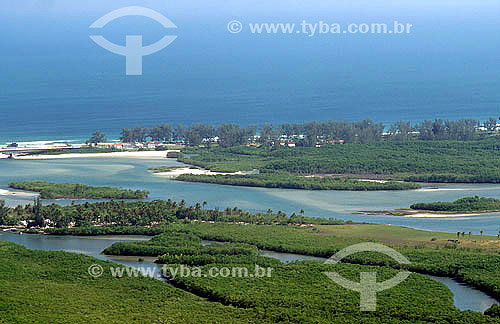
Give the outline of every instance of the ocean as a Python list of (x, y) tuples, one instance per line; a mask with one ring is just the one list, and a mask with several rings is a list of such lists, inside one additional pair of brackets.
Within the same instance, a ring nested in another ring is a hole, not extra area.
[[(404, 1), (361, 1), (355, 4), (343, 0), (335, 4), (316, 1), (306, 3), (283, 1), (263, 2), (245, 1), (229, 4), (221, 0), (207, 2), (199, 0), (175, 4), (163, 1), (87, 1), (83, 9), (78, 1), (42, 1), (28, 0), (20, 4), (10, 1), (0, 3), (0, 39), (0, 142), (65, 139), (82, 141), (98, 128), (115, 139), (123, 127), (150, 126), (161, 123), (182, 124), (235, 122), (245, 125), (322, 120), (359, 120), (368, 118), (387, 123), (399, 120), (418, 121), (437, 118), (451, 119), (468, 118), (484, 119), (500, 116), (500, 37), (500, 5), (498, 1)], [(413, 25), (411, 34), (391, 35), (351, 34), (318, 34), (312, 37), (302, 34), (251, 34), (248, 23), (300, 23), (305, 20), (311, 23), (391, 23), (395, 20)], [(114, 43), (124, 44), (125, 35), (143, 35), (145, 44), (152, 44), (166, 34), (179, 37), (163, 51), (143, 58), (143, 76), (125, 76), (125, 58), (106, 51), (88, 37), (100, 33)], [(97, 31), (87, 28), (98, 18), (110, 11), (128, 5), (141, 5), (161, 12), (177, 25), (178, 29), (165, 31), (159, 24), (145, 17), (124, 17)], [(242, 21), (244, 30), (238, 34), (228, 33), (227, 23), (234, 19)]]

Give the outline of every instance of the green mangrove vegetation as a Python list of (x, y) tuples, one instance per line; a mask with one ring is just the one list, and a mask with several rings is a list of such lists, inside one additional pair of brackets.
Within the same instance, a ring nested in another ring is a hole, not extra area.
[(461, 198), (452, 202), (442, 202), (420, 203), (415, 203), (410, 206), (411, 209), (428, 211), (451, 212), (476, 212), (480, 213), (500, 211), (500, 199), (492, 198), (488, 198), (475, 196), (473, 197), (467, 197)]
[[(166, 276), (170, 284), (179, 289), (150, 278), (130, 277), (113, 278), (109, 272), (98, 278), (89, 277), (88, 267), (95, 263), (109, 268), (110, 263), (71, 253), (30, 251), (10, 243), (0, 242), (0, 290), (7, 292), (0, 295), (0, 305), (10, 305), (0, 309), (0, 318), (18, 322), (37, 314), (39, 323), (48, 323), (69, 321), (106, 322), (133, 322), (155, 321), (151, 316), (163, 316), (162, 320), (169, 323), (302, 323), (408, 323), (454, 323), (498, 323), (494, 307), (485, 315), (470, 311), (460, 311), (453, 306), (453, 295), (444, 285), (424, 276), (413, 274), (398, 286), (377, 294), (377, 312), (363, 312), (359, 311), (359, 294), (339, 286), (325, 276), (324, 271), (334, 271), (351, 280), (358, 281), (361, 272), (377, 272), (378, 282), (391, 278), (401, 269), (417, 272), (452, 277), (500, 298), (500, 280), (496, 274), (500, 271), (500, 255), (494, 251), (461, 246), (460, 242), (450, 241), (443, 235), (438, 242), (427, 239), (433, 234), (403, 233), (399, 241), (391, 240), (383, 242), (406, 256), (412, 263), (403, 266), (383, 255), (369, 252), (358, 253), (345, 258), (343, 263), (326, 265), (313, 261), (299, 261), (283, 264), (279, 260), (259, 255), (261, 250), (294, 253), (328, 258), (345, 247), (362, 242), (380, 242), (379, 237), (387, 237), (387, 231), (393, 227), (384, 227), (384, 234), (366, 239), (358, 230), (349, 231), (352, 235), (341, 235), (349, 226), (364, 227), (367, 232), (380, 232), (382, 225), (370, 229), (370, 225), (302, 225), (289, 223), (290, 218), (283, 218), (283, 222), (276, 222), (277, 216), (268, 215), (270, 222), (243, 223), (194, 219), (177, 218), (177, 214), (184, 216), (188, 207), (169, 201), (148, 202), (106, 202), (60, 207), (66, 213), (73, 212), (96, 216), (103, 212), (120, 214), (126, 210), (140, 212), (141, 217), (163, 211), (167, 221), (151, 226), (151, 219), (147, 219), (148, 226), (90, 226), (44, 230), (49, 234), (95, 235), (112, 234), (140, 234), (153, 236), (149, 241), (131, 241), (112, 244), (102, 252), (109, 255), (148, 256), (157, 257), (157, 263), (170, 267), (186, 266), (207, 273), (213, 268), (246, 269), (251, 275), (257, 266), (272, 269), (272, 275), (263, 277), (237, 276)], [(56, 308), (58, 298), (66, 300), (62, 308)], [(136, 304), (142, 305), (137, 312), (128, 310)], [(201, 218), (208, 217), (213, 210), (200, 214)], [(30, 206), (26, 212), (31, 214), (33, 208), (46, 208)], [(80, 299), (73, 295), (76, 288), (79, 292)], [(234, 216), (243, 217), (237, 209)], [(410, 239), (421, 240), (414, 245)], [(148, 313), (142, 317), (136, 312)], [(131, 290), (139, 292), (130, 295)], [(198, 210), (205, 211), (201, 205)], [(187, 305), (179, 308), (180, 303)]]
[[(0, 241), (0, 317), (0, 323), (40, 323), (44, 324), (63, 323), (158, 323), (272, 323), (268, 315), (253, 309), (248, 309), (226, 306), (203, 299), (192, 294), (173, 287), (155, 279), (139, 277), (113, 278), (108, 267), (119, 265), (77, 254), (62, 252), (33, 251), (9, 242)], [(105, 271), (102, 276), (95, 278), (89, 275), (88, 270), (91, 265), (101, 265)]]
[(263, 146), (258, 147), (252, 146), (197, 148), (186, 148), (178, 160), (185, 163), (220, 172), (232, 172), (258, 169), (261, 174), (281, 174), (285, 172), (291, 175), (328, 175), (352, 178), (363, 178), (410, 181), (416, 182), (485, 183), (500, 183), (500, 161), (497, 157), (500, 144), (496, 138), (487, 139), (466, 141), (434, 140), (385, 141), (355, 144), (324, 145), (320, 147), (284, 147), (270, 148)]
[[(453, 296), (445, 286), (428, 278), (415, 274), (396, 287), (377, 295), (377, 312), (359, 312), (359, 294), (342, 288), (325, 277), (324, 271), (334, 271), (351, 280), (358, 281), (360, 272), (375, 271), (379, 282), (392, 277), (402, 268), (417, 272), (451, 277), (479, 288), (500, 297), (500, 281), (495, 275), (500, 269), (500, 255), (448, 246), (426, 245), (411, 247), (399, 243), (393, 246), (411, 261), (411, 265), (403, 266), (383, 255), (367, 252), (352, 255), (345, 259), (346, 264), (326, 265), (311, 261), (305, 261), (286, 264), (257, 254), (257, 248), (283, 252), (297, 253), (328, 257), (349, 245), (367, 241), (361, 238), (348, 238), (331, 235), (317, 228), (259, 225), (193, 223), (168, 225), (163, 234), (153, 237), (149, 242), (132, 242), (116, 243), (103, 252), (107, 254), (143, 253), (138, 255), (160, 256), (157, 262), (168, 266), (181, 265), (200, 268), (204, 274), (215, 266), (240, 268), (245, 265), (251, 270), (256, 265), (273, 268), (272, 277), (177, 276), (168, 278), (171, 284), (212, 301), (243, 309), (259, 309), (274, 322), (312, 323), (494, 323), (499, 320), (495, 317), (494, 309), (488, 312), (493, 318), (469, 311), (461, 312), (452, 306)], [(208, 245), (202, 246), (201, 239), (219, 241)]]
[[(271, 316), (272, 321), (276, 323), (405, 323), (495, 323), (498, 319), (469, 311), (461, 312), (452, 306), (453, 296), (444, 285), (422, 276), (413, 274), (401, 284), (385, 292), (377, 294), (377, 312), (360, 312), (359, 307), (359, 294), (342, 288), (331, 280), (325, 280), (325, 272), (335, 272), (352, 281), (359, 281), (360, 272), (376, 272), (378, 280), (386, 280), (395, 276), (398, 271), (387, 267), (363, 266), (347, 264), (325, 265), (314, 262), (297, 262), (273, 268), (272, 277), (254, 278), (224, 277), (180, 277), (176, 279), (174, 285), (223, 304), (249, 309), (262, 309)], [(201, 268), (206, 272), (212, 265)]]
[(389, 181), (385, 182), (364, 181), (335, 177), (308, 177), (291, 175), (287, 173), (265, 173), (267, 174), (243, 175), (194, 175), (186, 174), (178, 176), (174, 179), (181, 181), (208, 183), (225, 185), (257, 187), (293, 189), (318, 190), (338, 190), (361, 191), (386, 190), (401, 190), (418, 189), (422, 187), (419, 184), (413, 183)]
[[(392, 259), (382, 254), (367, 252), (359, 253), (345, 258), (344, 262), (356, 264), (384, 266), (428, 274), (450, 277), (478, 288), (500, 298), (500, 279), (496, 274), (500, 269), (500, 255), (491, 250), (462, 247), (458, 243), (450, 242), (444, 245), (430, 243), (425, 244), (411, 245), (407, 240), (399, 243), (386, 244), (396, 249), (412, 262), (408, 265), (401, 265)], [(301, 254), (328, 258), (342, 249), (351, 245), (372, 240), (354, 237), (344, 237), (331, 234), (315, 227), (300, 227), (261, 225), (248, 225), (216, 223), (193, 223), (191, 224), (171, 224), (166, 230), (165, 235), (174, 237), (180, 233), (186, 238), (197, 236), (193, 243), (200, 244), (200, 239), (237, 244), (251, 245), (263, 250)], [(215, 253), (210, 253), (200, 248), (201, 253), (190, 252), (181, 248), (185, 243), (178, 245), (177, 239), (167, 240), (161, 234), (158, 241), (117, 243), (104, 252), (110, 254), (129, 255), (133, 252), (140, 251), (140, 255), (159, 256), (163, 263), (182, 263), (192, 265), (203, 265), (208, 262), (219, 263), (225, 263), (225, 257), (214, 257)], [(219, 245), (215, 247), (205, 249), (219, 249)], [(230, 263), (231, 258), (226, 258)]]
[[(62, 252), (32, 251), (9, 242), (0, 242), (0, 306), (0, 319), (6, 323), (30, 322), (35, 317), (38, 323), (142, 323), (146, 322), (183, 323), (333, 323), (351, 324), (394, 323), (420, 324), (441, 323), (459, 324), (466, 323), (483, 324), (498, 323), (498, 318), (470, 311), (460, 311), (453, 306), (453, 295), (444, 285), (426, 277), (414, 274), (398, 286), (377, 295), (377, 312), (360, 312), (359, 307), (359, 294), (343, 288), (327, 278), (323, 272), (334, 271), (353, 281), (359, 280), (359, 272), (375, 271), (379, 280), (386, 280), (394, 276), (398, 270), (387, 267), (354, 265), (350, 264), (324, 265), (314, 262), (299, 262), (288, 264), (273, 263), (272, 275), (256, 278), (249, 277), (179, 276), (170, 279), (172, 286), (156, 280), (139, 276), (115, 278), (108, 269), (115, 264), (80, 255)], [(252, 272), (255, 264), (235, 263), (218, 263), (198, 266), (206, 273), (213, 267), (241, 267), (246, 265)], [(104, 268), (103, 276), (92, 278), (88, 272), (89, 267), (97, 264)]]
[(94, 187), (81, 184), (59, 183), (50, 183), (45, 181), (35, 180), (37, 181), (15, 182), (8, 183), (10, 188), (35, 192), (39, 192), (42, 199), (55, 199), (59, 198), (78, 199), (142, 199), (147, 198), (149, 192), (144, 190), (135, 190), (107, 187)]

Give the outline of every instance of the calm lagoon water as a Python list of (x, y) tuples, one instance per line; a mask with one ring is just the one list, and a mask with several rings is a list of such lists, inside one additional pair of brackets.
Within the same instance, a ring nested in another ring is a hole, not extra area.
[[(406, 226), (419, 229), (452, 232), (469, 232), (478, 233), (482, 229), (485, 234), (496, 235), (500, 229), (500, 213), (487, 214), (478, 216), (445, 218), (414, 218), (391, 216), (377, 216), (357, 215), (352, 213), (362, 210), (381, 210), (407, 207), (414, 202), (451, 201), (461, 197), (475, 195), (500, 198), (500, 185), (439, 185), (440, 190), (430, 189), (397, 192), (389, 191), (368, 192), (292, 190), (238, 187), (180, 182), (151, 174), (146, 168), (153, 166), (168, 165), (179, 165), (178, 162), (168, 159), (139, 159), (103, 158), (84, 158), (49, 160), (0, 160), (0, 189), (7, 189), (9, 181), (17, 181), (39, 179), (56, 182), (80, 183), (99, 186), (104, 185), (135, 189), (145, 189), (150, 191), (150, 199), (172, 199), (178, 201), (183, 199), (190, 204), (206, 201), (210, 208), (238, 207), (253, 212), (265, 212), (270, 208), (275, 211), (280, 210), (289, 214), (305, 209), (305, 215), (329, 218)], [(0, 196), (11, 206), (32, 202), (33, 197), (9, 196)], [(48, 203), (70, 204), (71, 200), (59, 199)]]

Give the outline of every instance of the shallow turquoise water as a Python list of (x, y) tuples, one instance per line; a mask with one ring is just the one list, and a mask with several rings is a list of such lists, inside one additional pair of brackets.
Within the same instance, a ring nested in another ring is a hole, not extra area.
[[(179, 201), (183, 199), (190, 204), (207, 201), (209, 208), (223, 208), (236, 206), (254, 212), (265, 212), (270, 208), (276, 211), (280, 210), (289, 214), (304, 209), (306, 215), (320, 217), (330, 217), (348, 220), (399, 225), (422, 229), (455, 232), (460, 231), (478, 233), (482, 229), (485, 234), (496, 235), (500, 229), (500, 213), (469, 217), (441, 218), (414, 218), (390, 216), (376, 216), (356, 215), (351, 213), (362, 210), (380, 210), (407, 207), (414, 202), (449, 201), (465, 196), (475, 195), (500, 198), (500, 185), (447, 185), (439, 186), (441, 190), (386, 191), (370, 192), (286, 190), (282, 189), (250, 188), (179, 182), (151, 174), (146, 168), (153, 166), (166, 165), (179, 165), (177, 161), (164, 159), (139, 159), (103, 158), (83, 158), (48, 160), (0, 160), (0, 189), (6, 189), (10, 181), (41, 179), (56, 182), (83, 183), (89, 185), (105, 185), (136, 189), (145, 189), (150, 191), (150, 199), (171, 199)], [(30, 203), (33, 198), (14, 196), (0, 196), (11, 206)], [(70, 204), (69, 200), (62, 199), (54, 201), (61, 204)]]

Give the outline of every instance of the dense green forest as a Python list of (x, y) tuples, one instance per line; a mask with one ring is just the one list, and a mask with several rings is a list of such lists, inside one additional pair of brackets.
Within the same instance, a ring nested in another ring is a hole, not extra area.
[(238, 222), (257, 224), (339, 224), (344, 222), (340, 220), (309, 217), (303, 215), (303, 210), (287, 215), (283, 212), (269, 210), (265, 213), (252, 213), (236, 208), (227, 208), (223, 210), (213, 209), (205, 209), (206, 202), (198, 203), (193, 206), (188, 206), (184, 201), (178, 202), (170, 200), (140, 201), (127, 202), (123, 201), (112, 201), (78, 204), (67, 206), (62, 206), (55, 204), (43, 206), (39, 200), (35, 200), (34, 204), (10, 208), (0, 205), (0, 225), (15, 225), (25, 219), (30, 227), (42, 227), (48, 223), (57, 228), (65, 228), (71, 225), (82, 227), (93, 225), (133, 226), (151, 226), (179, 222), (199, 221)]
[(40, 251), (33, 251), (9, 242), (0, 241), (0, 317), (0, 323), (39, 323), (43, 324), (64, 323), (190, 323), (272, 323), (268, 316), (256, 310), (224, 306), (193, 295), (154, 279), (129, 277), (121, 279), (113, 278), (108, 270), (99, 278), (92, 278), (88, 273), (88, 268), (95, 263), (106, 269), (116, 264), (73, 253)]
[(209, 148), (186, 148), (183, 155), (179, 157), (179, 161), (216, 171), (229, 172), (258, 169), (261, 174), (273, 174), (287, 172), (292, 175), (330, 174), (355, 178), (364, 177), (423, 182), (500, 183), (500, 160), (498, 156), (500, 142), (495, 137), (490, 139), (471, 141), (389, 141), (360, 144), (328, 145), (320, 147), (271, 148), (242, 146), (229, 148), (215, 147)]
[[(279, 252), (294, 253), (322, 257), (330, 257), (340, 250), (354, 244), (370, 241), (362, 238), (348, 238), (328, 234), (317, 228), (308, 228), (254, 225), (194, 223), (192, 224), (174, 224), (165, 229), (165, 235), (181, 235), (183, 240), (198, 237), (191, 242), (199, 245), (200, 253), (194, 252), (190, 249), (184, 249), (185, 242), (179, 243), (179, 239), (167, 240), (160, 235), (158, 240), (153, 239), (147, 242), (134, 242), (116, 243), (104, 252), (108, 254), (129, 255), (137, 252), (141, 255), (157, 256), (164, 255), (160, 259), (162, 263), (180, 263), (192, 265), (204, 265), (208, 262), (219, 263), (225, 263), (224, 258), (213, 257), (216, 253), (206, 251), (210, 249), (216, 249), (220, 246), (201, 248), (200, 239), (222, 242), (237, 243), (254, 246), (260, 249)], [(500, 297), (500, 279), (496, 274), (500, 269), (500, 256), (489, 251), (483, 251), (459, 246), (455, 243), (440, 245), (422, 244), (411, 247), (404, 242), (389, 244), (411, 260), (411, 265), (401, 266), (393, 260), (382, 254), (367, 252), (360, 253), (347, 257), (343, 261), (354, 264), (386, 266), (398, 269), (402, 268), (412, 271), (434, 275), (451, 277), (488, 292), (496, 297)], [(234, 256), (234, 251), (228, 248), (231, 252), (229, 260)], [(240, 256), (249, 254), (240, 252)], [(238, 248), (245, 250), (246, 246)]]
[(452, 202), (443, 202), (421, 203), (415, 203), (410, 206), (411, 209), (420, 210), (438, 211), (449, 212), (487, 212), (500, 211), (500, 199), (480, 197), (476, 196), (474, 197), (467, 197), (461, 198)]
[[(310, 262), (300, 262), (283, 265), (275, 263), (272, 276), (263, 278), (205, 278), (179, 277), (173, 284), (193, 293), (189, 293), (151, 278), (133, 277), (113, 278), (108, 270), (100, 278), (92, 278), (88, 273), (88, 268), (95, 263), (106, 269), (117, 265), (81, 255), (62, 252), (32, 251), (8, 242), (0, 242), (0, 306), (0, 321), (7, 323), (31, 322), (34, 317), (38, 323), (142, 323), (146, 322), (179, 323), (329, 323), (356, 324), (391, 323), (424, 324), (431, 323), (476, 324), (497, 323), (499, 319), (469, 311), (461, 312), (453, 306), (453, 297), (444, 285), (428, 278), (414, 274), (397, 287), (377, 294), (377, 312), (359, 312), (359, 294), (345, 289), (325, 277), (323, 271), (335, 271), (352, 280), (359, 280), (360, 271), (376, 271), (380, 281), (393, 277), (397, 271), (387, 267), (372, 267), (346, 264), (326, 265)], [(215, 264), (204, 266), (209, 269)]]
[(241, 186), (292, 189), (319, 190), (339, 190), (362, 191), (385, 190), (402, 190), (417, 189), (421, 187), (419, 184), (390, 181), (388, 182), (381, 182), (363, 181), (334, 177), (310, 177), (296, 176), (285, 173), (264, 173), (266, 174), (244, 175), (194, 175), (186, 174), (178, 176), (174, 179), (181, 181), (209, 183), (226, 185)]
[[(263, 277), (213, 276), (167, 276), (170, 285), (148, 278), (125, 277), (113, 278), (108, 270), (100, 278), (91, 278), (87, 271), (91, 264), (99, 264), (106, 269), (113, 264), (84, 256), (61, 252), (31, 251), (11, 243), (0, 242), (0, 291), (0, 305), (10, 305), (0, 309), (0, 318), (10, 322), (22, 322), (35, 315), (39, 323), (70, 322), (134, 322), (155, 321), (156, 316), (169, 323), (284, 323), (408, 323), (451, 323), (455, 324), (498, 323), (499, 319), (470, 311), (460, 311), (453, 306), (453, 295), (443, 284), (415, 273), (397, 286), (377, 294), (377, 312), (359, 312), (359, 293), (344, 289), (326, 277), (324, 271), (334, 271), (353, 281), (359, 281), (360, 272), (377, 272), (377, 282), (392, 278), (402, 266), (386, 256), (369, 252), (358, 253), (345, 258), (344, 263), (327, 265), (312, 261), (300, 261), (284, 264), (275, 259), (259, 255), (259, 249), (327, 257), (350, 245), (368, 241), (365, 239), (332, 235), (326, 229), (333, 226), (287, 226), (200, 222), (190, 222), (185, 224), (169, 224), (151, 227), (91, 227), (49, 230), (50, 234), (142, 234), (153, 235), (152, 240), (115, 243), (106, 249), (103, 253), (115, 255), (158, 256), (158, 262), (168, 267), (188, 266), (198, 268), (205, 274), (214, 267), (247, 268), (252, 272), (256, 265), (272, 268), (272, 275)], [(500, 280), (496, 274), (500, 269), (500, 256), (489, 251), (464, 248), (452, 242), (441, 245), (431, 243), (412, 246), (407, 242), (391, 243), (384, 242), (405, 255), (412, 263), (404, 268), (412, 271), (452, 277), (500, 297)], [(207, 245), (202, 240), (217, 241)], [(493, 308), (488, 314), (497, 314)], [(58, 300), (65, 300), (60, 306)]]
[(144, 190), (135, 190), (107, 187), (96, 187), (79, 184), (62, 183), (62, 184), (51, 183), (44, 181), (27, 181), (25, 182), (13, 182), (9, 183), (9, 187), (15, 189), (37, 192), (39, 192), (42, 199), (56, 199), (60, 198), (77, 199), (141, 199), (147, 198), (149, 192)]
[[(277, 261), (266, 257), (258, 256), (256, 248), (284, 252), (291, 252), (327, 257), (348, 246), (366, 240), (328, 235), (315, 228), (282, 227), (276, 226), (198, 223), (173, 225), (166, 228), (164, 233), (146, 242), (130, 242), (116, 243), (103, 252), (107, 254), (160, 256), (158, 262), (171, 266), (177, 264), (200, 267), (205, 271), (214, 266), (226, 266), (259, 265), (273, 268), (273, 274), (270, 278), (232, 277), (180, 277), (170, 278), (170, 282), (175, 286), (223, 304), (248, 309), (260, 308), (276, 322), (287, 321), (305, 323), (311, 322), (368, 323), (480, 323), (487, 318), (471, 312), (460, 312), (452, 307), (452, 295), (444, 286), (432, 280), (415, 274), (395, 288), (377, 295), (378, 311), (373, 313), (359, 313), (359, 294), (341, 289), (331, 281), (325, 279), (324, 272), (333, 270), (354, 281), (359, 281), (359, 271), (375, 271), (379, 281), (393, 277), (400, 265), (383, 255), (367, 252), (353, 255), (344, 260), (349, 264), (325, 265), (310, 261), (281, 264)], [(500, 268), (500, 255), (475, 252), (467, 249), (433, 246), (407, 247), (399, 245), (395, 247), (410, 260), (411, 264), (405, 268), (412, 271), (452, 277), (499, 296), (500, 280), (495, 275)], [(204, 246), (201, 239), (220, 241)]]

